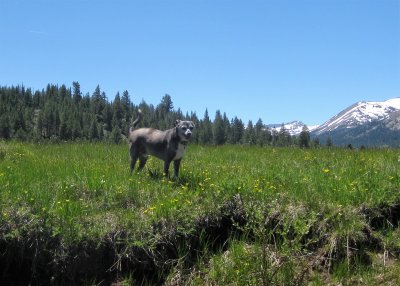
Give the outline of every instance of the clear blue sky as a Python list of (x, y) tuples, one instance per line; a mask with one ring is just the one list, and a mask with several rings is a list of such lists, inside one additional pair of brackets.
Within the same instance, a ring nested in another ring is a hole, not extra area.
[(179, 107), (184, 111), (195, 111), (201, 119), (207, 107), (212, 120), (217, 109), (227, 113), (229, 118), (237, 116), (244, 121), (262, 119), (264, 123), (280, 123), (298, 119), (310, 125), (321, 124), (350, 104), (361, 100), (378, 101), (400, 96), (400, 0), (262, 0), (258, 1), (180, 0), (105, 1), (99, 0), (0, 0), (0, 85), (7, 86), (23, 84), (34, 89), (42, 89), (49, 83), (71, 86), (73, 81), (79, 81), (83, 93), (92, 93), (98, 84), (110, 101), (120, 91), (128, 90), (134, 103), (138, 104), (142, 100), (157, 105), (165, 93), (171, 94), (175, 108)]

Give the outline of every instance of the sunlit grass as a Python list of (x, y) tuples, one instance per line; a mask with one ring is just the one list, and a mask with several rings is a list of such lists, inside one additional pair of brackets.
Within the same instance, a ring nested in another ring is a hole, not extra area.
[[(28, 228), (36, 223), (45, 224), (55, 236), (61, 236), (67, 244), (72, 244), (85, 237), (96, 239), (116, 230), (125, 230), (128, 234), (127, 242), (137, 245), (151, 245), (154, 233), (150, 233), (153, 225), (161, 221), (175, 222), (182, 231), (190, 232), (196, 220), (204, 215), (215, 212), (228, 200), (238, 193), (248, 214), (249, 226), (245, 231), (253, 237), (254, 243), (239, 241), (233, 244), (229, 253), (222, 253), (209, 259), (213, 267), (206, 271), (209, 282), (233, 283), (242, 281), (241, 270), (256, 283), (268, 280), (275, 281), (290, 281), (306, 260), (301, 249), (297, 249), (301, 243), (300, 236), (277, 249), (271, 249), (277, 256), (265, 256), (261, 263), (269, 263), (270, 269), (261, 270), (247, 265), (265, 251), (264, 237), (268, 235), (260, 226), (265, 220), (266, 213), (280, 212), (283, 221), (282, 236), (293, 231), (297, 234), (306, 235), (311, 225), (316, 223), (322, 213), (327, 220), (332, 220), (330, 238), (332, 245), (345, 243), (348, 236), (362, 236), (365, 223), (358, 210), (363, 206), (375, 206), (382, 202), (392, 202), (398, 198), (400, 189), (400, 151), (393, 149), (354, 150), (332, 149), (265, 148), (242, 146), (210, 147), (190, 145), (182, 164), (179, 179), (170, 179), (162, 177), (162, 162), (154, 158), (150, 158), (144, 170), (129, 176), (129, 164), (128, 147), (124, 145), (77, 143), (67, 143), (58, 145), (10, 143), (2, 142), (0, 146), (0, 222), (12, 225), (11, 231), (1, 234), (11, 237), (18, 237), (20, 228)], [(398, 249), (399, 233), (395, 230), (382, 234), (384, 244)], [(273, 265), (280, 256), (287, 260), (285, 265)], [(275, 270), (280, 272), (276, 276), (268, 278)], [(18, 217), (24, 217), (25, 223), (18, 221)], [(316, 282), (320, 280), (317, 275), (312, 277)]]
[[(380, 201), (391, 200), (399, 190), (400, 172), (400, 155), (398, 150), (380, 150), (352, 151), (340, 149), (319, 149), (315, 150), (284, 148), (263, 148), (236, 146), (213, 147), (191, 146), (182, 164), (180, 180), (165, 179), (161, 174), (162, 162), (151, 157), (144, 171), (128, 176), (129, 160), (127, 146), (81, 143), (54, 145), (9, 144), (2, 143), (4, 157), (0, 162), (0, 170), (1, 198), (3, 213), (11, 208), (26, 207), (36, 214), (47, 213), (56, 219), (73, 217), (74, 224), (86, 223), (92, 218), (109, 216), (109, 212), (117, 214), (122, 221), (112, 221), (111, 224), (124, 223), (123, 218), (131, 216), (145, 220), (178, 216), (182, 213), (194, 217), (205, 211), (209, 210), (236, 193), (240, 193), (245, 198), (250, 200), (254, 199), (268, 202), (278, 198), (303, 203), (316, 208), (323, 206), (333, 208), (374, 204)], [(99, 219), (94, 219), (97, 226)], [(107, 218), (102, 222), (107, 225)]]

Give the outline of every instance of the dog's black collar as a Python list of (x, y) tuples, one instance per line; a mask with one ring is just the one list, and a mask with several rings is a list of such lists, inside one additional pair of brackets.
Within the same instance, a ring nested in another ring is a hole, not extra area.
[(188, 144), (188, 141), (180, 141), (180, 145), (181, 144), (185, 146)]

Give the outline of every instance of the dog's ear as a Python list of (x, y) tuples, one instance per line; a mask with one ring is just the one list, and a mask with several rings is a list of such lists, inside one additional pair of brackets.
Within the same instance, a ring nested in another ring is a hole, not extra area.
[(178, 124), (182, 121), (180, 120), (179, 119), (175, 121), (175, 127), (179, 125)]

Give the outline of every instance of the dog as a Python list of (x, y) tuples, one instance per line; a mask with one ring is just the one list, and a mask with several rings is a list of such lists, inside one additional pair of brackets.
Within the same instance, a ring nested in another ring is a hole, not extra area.
[(191, 121), (176, 120), (175, 127), (164, 131), (152, 128), (143, 128), (135, 129), (141, 120), (142, 116), (141, 110), (139, 108), (139, 117), (133, 122), (129, 132), (129, 149), (131, 162), (130, 163), (130, 175), (133, 171), (138, 158), (139, 160), (139, 165), (138, 169), (141, 170), (145, 165), (149, 155), (154, 156), (164, 161), (164, 175), (169, 178), (169, 167), (171, 162), (174, 161), (174, 177), (177, 178), (179, 174), (179, 170), (181, 161), (184, 156), (187, 146), (192, 134), (195, 124)]

